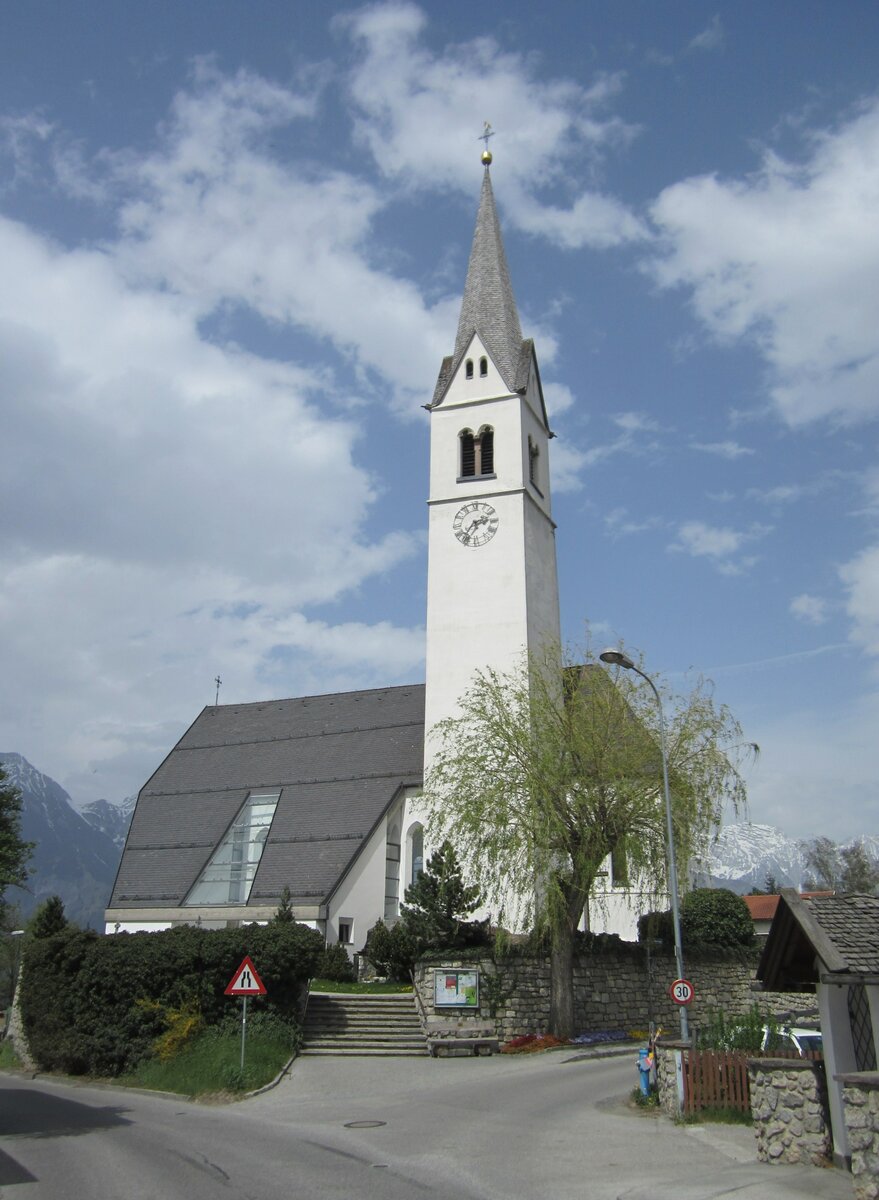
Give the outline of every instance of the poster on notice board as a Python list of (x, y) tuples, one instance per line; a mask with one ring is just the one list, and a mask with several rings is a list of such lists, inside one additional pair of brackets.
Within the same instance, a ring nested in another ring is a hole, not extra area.
[(434, 1004), (438, 1007), (479, 1008), (479, 970), (435, 969)]

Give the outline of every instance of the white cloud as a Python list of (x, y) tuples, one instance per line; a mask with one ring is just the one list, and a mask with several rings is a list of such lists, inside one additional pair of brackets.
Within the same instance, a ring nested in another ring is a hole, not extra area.
[(734, 441), (728, 440), (720, 442), (706, 443), (691, 441), (689, 446), (695, 450), (715, 455), (730, 460), (734, 460), (740, 457), (754, 454), (756, 452), (751, 448), (745, 447)]
[[(67, 155), (60, 177), (69, 194), (116, 207), (119, 233), (97, 246), (66, 249), (12, 221), (0, 218), (0, 393), (3, 399), (4, 472), (0, 475), (0, 636), (5, 646), (3, 724), (8, 743), (66, 782), (76, 782), (80, 799), (118, 798), (142, 781), (202, 704), (213, 701), (213, 675), (222, 675), (224, 700), (408, 681), (422, 674), (423, 630), (316, 616), (308, 608), (334, 602), (424, 550), (421, 529), (396, 528), (373, 536), (368, 527), (381, 485), (358, 461), (362, 428), (352, 416), (340, 416), (349, 389), (374, 402), (387, 394), (417, 410), (455, 324), (449, 303), (428, 310), (414, 285), (370, 263), (370, 225), (385, 202), (371, 187), (337, 172), (288, 166), (273, 158), (264, 140), (279, 124), (308, 120), (313, 102), (243, 71), (228, 78), (203, 63), (145, 157), (126, 151)], [(228, 312), (327, 339), (338, 354), (312, 354), (313, 368), (261, 356), (222, 336)], [(369, 375), (382, 370), (390, 385), (379, 390)]]
[(847, 612), (853, 623), (852, 640), (873, 656), (879, 655), (879, 545), (871, 545), (840, 569), (840, 577), (848, 589)]
[[(594, 167), (606, 151), (629, 143), (637, 130), (605, 111), (623, 83), (618, 75), (598, 74), (589, 87), (572, 80), (548, 79), (529, 55), (504, 51), (490, 37), (479, 37), (432, 52), (425, 43), (426, 15), (412, 3), (371, 6), (338, 19), (336, 24), (352, 38), (360, 54), (349, 88), (356, 108), (356, 132), (384, 174), (407, 186), (443, 184), (470, 194), (478, 145), (474, 114), (488, 114), (499, 135), (492, 172), (500, 183), (508, 222), (566, 248), (615, 246), (647, 237), (644, 222), (615, 198), (599, 191), (579, 189), (566, 174), (570, 163), (586, 161)], [(549, 186), (558, 186), (570, 199), (560, 205), (542, 197)]]
[(803, 592), (791, 601), (789, 608), (793, 616), (807, 624), (818, 625), (823, 624), (827, 619), (827, 600)]
[(719, 14), (715, 14), (706, 28), (692, 38), (687, 47), (687, 51), (711, 51), (719, 48), (723, 45), (725, 38), (725, 32)]
[(605, 529), (610, 537), (616, 538), (628, 536), (653, 529), (661, 524), (660, 518), (655, 516), (641, 521), (636, 521), (631, 518), (626, 507), (620, 506), (607, 513), (604, 518)]
[(553, 382), (548, 382), (543, 385), (544, 396), (550, 420), (571, 409), (575, 403), (575, 398), (572, 391), (567, 385)]
[(756, 525), (745, 531), (737, 530), (727, 527), (717, 527), (695, 520), (682, 523), (678, 528), (676, 541), (669, 545), (668, 550), (686, 553), (694, 557), (705, 557), (713, 561), (719, 572), (730, 575), (741, 574), (758, 560), (752, 556), (737, 557), (745, 545), (764, 536), (770, 531), (770, 527)]
[(588, 456), (573, 445), (563, 439), (553, 439), (550, 443), (550, 453), (552, 488), (554, 493), (577, 492), (582, 486), (582, 470), (588, 462)]
[(750, 809), (755, 818), (782, 828), (790, 836), (812, 837), (823, 834), (839, 841), (867, 832), (874, 832), (879, 770), (879, 746), (875, 733), (879, 725), (879, 694), (874, 693), (854, 699), (844, 708), (795, 710), (757, 727), (747, 724), (748, 735), (761, 745), (760, 759), (747, 770)]
[(834, 129), (812, 134), (808, 156), (801, 162), (786, 161), (767, 150), (759, 171), (749, 178), (724, 181), (713, 175), (688, 179), (662, 191), (650, 213), (663, 236), (664, 253), (647, 267), (662, 287), (687, 287), (695, 314), (713, 335), (727, 341), (752, 341), (768, 364), (771, 399), (784, 420), (794, 427), (826, 416), (840, 423), (854, 423), (879, 415), (879, 238), (879, 100), (873, 99), (854, 117)]

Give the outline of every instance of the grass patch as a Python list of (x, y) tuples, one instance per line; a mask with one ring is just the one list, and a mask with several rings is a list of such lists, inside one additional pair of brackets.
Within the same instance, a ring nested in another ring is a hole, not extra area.
[(16, 1054), (12, 1043), (7, 1039), (3, 1039), (0, 1043), (0, 1069), (9, 1070), (14, 1070), (21, 1069), (22, 1065)]
[(413, 989), (412, 985), (390, 981), (372, 982), (341, 982), (325, 979), (313, 979), (309, 989), (314, 992), (325, 992), (347, 994), (412, 994)]
[(276, 1021), (260, 1022), (255, 1019), (248, 1021), (244, 1071), (241, 1071), (241, 1030), (228, 1023), (219, 1029), (211, 1028), (198, 1035), (170, 1060), (162, 1061), (157, 1058), (144, 1060), (134, 1071), (118, 1080), (120, 1084), (176, 1093), (194, 1097), (220, 1093), (239, 1094), (257, 1089), (272, 1081), (299, 1045), (299, 1031)]
[(659, 1095), (657, 1089), (652, 1089), (646, 1096), (642, 1092), (639, 1085), (632, 1089), (630, 1096), (630, 1100), (633, 1105), (640, 1108), (655, 1110), (659, 1109)]

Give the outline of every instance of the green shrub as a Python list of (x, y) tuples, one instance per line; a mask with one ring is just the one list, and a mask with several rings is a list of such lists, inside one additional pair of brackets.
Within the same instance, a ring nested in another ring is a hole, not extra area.
[(752, 946), (755, 941), (754, 925), (745, 901), (737, 894), (728, 889), (698, 888), (686, 894), (681, 902), (681, 929), (684, 942), (692, 944), (696, 943), (715, 944), (725, 946)]
[(238, 1007), (223, 992), (245, 955), (250, 955), (267, 990), (267, 997), (252, 1000), (253, 1013), (266, 1009), (292, 1022), (298, 1017), (303, 989), (318, 967), (324, 944), (318, 932), (298, 924), (276, 923), (265, 926), (250, 925), (235, 929), (209, 930), (184, 925), (156, 933), (120, 934), (108, 937), (70, 927), (55, 936), (30, 940), (25, 947), (21, 991), (22, 1015), (31, 1050), (41, 1069), (114, 1076), (132, 1069), (136, 1063), (152, 1054), (157, 1040), (168, 1032), (167, 1011), (192, 1012), (207, 1026), (219, 1024)]
[(421, 948), (408, 931), (402, 921), (396, 923), (391, 930), (380, 920), (370, 930), (362, 953), (373, 966), (378, 974), (387, 978), (411, 983), (414, 964)]
[(771, 1038), (777, 1031), (777, 1022), (772, 1015), (764, 1013), (756, 1002), (745, 1015), (729, 1017), (721, 1010), (713, 1011), (706, 1022), (697, 1029), (698, 1048), (725, 1051), (741, 1051), (757, 1053), (761, 1050), (764, 1037), (764, 1027), (768, 1027)]
[(651, 911), (644, 914), (638, 919), (638, 938), (639, 942), (659, 940), (664, 946), (669, 947), (674, 945), (674, 934), (672, 914), (671, 909), (663, 911)]
[(336, 982), (353, 982), (355, 978), (354, 970), (345, 948), (340, 942), (326, 946), (316, 974), (321, 978)]

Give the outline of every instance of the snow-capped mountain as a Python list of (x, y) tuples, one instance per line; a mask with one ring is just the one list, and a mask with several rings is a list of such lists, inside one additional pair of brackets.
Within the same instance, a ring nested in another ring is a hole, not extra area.
[(122, 852), (136, 803), (136, 796), (128, 796), (118, 805), (103, 799), (97, 800), (82, 807), (80, 811), (84, 819), (94, 828), (108, 837)]
[[(755, 888), (763, 888), (768, 877), (773, 877), (779, 887), (801, 887), (806, 870), (804, 855), (800, 843), (771, 826), (743, 822), (723, 827), (707, 858), (694, 873), (694, 881), (701, 886), (725, 887), (743, 895)], [(879, 862), (879, 836), (865, 835), (856, 839), (874, 862)]]
[(3, 900), (19, 907), (23, 917), (28, 917), (42, 901), (57, 893), (63, 900), (66, 914), (72, 921), (103, 930), (103, 910), (108, 901), (120, 857), (120, 850), (111, 838), (88, 822), (74, 807), (68, 793), (55, 781), (40, 772), (18, 753), (0, 753), (0, 762), (10, 782), (20, 790), (22, 795), (21, 834), (24, 840), (36, 843), (29, 865), (30, 875), (24, 888), (9, 887)]

